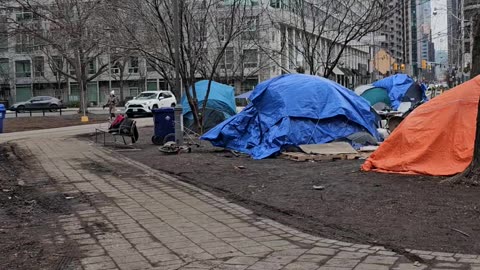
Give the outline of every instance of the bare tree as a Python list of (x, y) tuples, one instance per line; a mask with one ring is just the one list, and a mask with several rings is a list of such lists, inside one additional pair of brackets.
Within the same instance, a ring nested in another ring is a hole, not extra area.
[(471, 79), (478, 75), (480, 75), (480, 13), (475, 14), (477, 15), (472, 16), (472, 21), (473, 19), (472, 26), (473, 33), (472, 37), (473, 39), (472, 58), (472, 68), (470, 72)]
[(380, 29), (383, 25), (388, 16), (392, 14), (392, 9), (387, 6), (388, 1), (380, 0), (369, 0), (365, 1), (353, 0), (321, 0), (313, 1), (295, 0), (286, 2), (278, 0), (270, 2), (273, 9), (269, 9), (269, 16), (273, 25), (281, 32), (280, 48), (272, 48), (261, 46), (267, 55), (271, 55), (271, 59), (286, 72), (303, 65), (308, 73), (328, 77), (333, 73), (333, 69), (346, 57), (345, 52), (347, 48), (367, 35)]
[[(210, 91), (210, 83), (203, 104), (199, 104), (195, 88), (195, 82), (202, 77), (211, 81), (215, 77), (217, 69), (224, 58), (225, 52), (231, 43), (243, 33), (248, 30), (247, 20), (255, 20), (254, 6), (246, 4), (245, 0), (232, 0), (228, 1), (218, 0), (190, 1), (180, 1), (181, 33), (174, 33), (173, 28), (173, 19), (172, 0), (129, 0), (127, 1), (117, 1), (115, 10), (120, 14), (115, 17), (123, 19), (114, 24), (117, 32), (122, 34), (125, 42), (124, 47), (134, 49), (142, 53), (152, 67), (160, 73), (169, 85), (174, 86), (173, 75), (175, 63), (174, 35), (180, 34), (181, 45), (179, 67), (183, 91), (193, 112), (194, 120), (200, 131), (203, 130), (203, 117)], [(133, 25), (123, 18), (131, 17), (138, 18), (137, 23)], [(177, 100), (181, 97), (180, 93), (175, 93)]]
[[(105, 1), (61, 0), (13, 0), (4, 2), (0, 6), (23, 14), (23, 18), (10, 18), (8, 22), (13, 34), (17, 36), (24, 36), (34, 41), (26, 46), (33, 46), (32, 51), (41, 48), (50, 55), (58, 55), (67, 62), (69, 73), (62, 68), (54, 70), (66, 77), (78, 82), (80, 91), (80, 112), (86, 112), (87, 100), (87, 84), (105, 71), (109, 64), (100, 62), (100, 56), (106, 52), (107, 47), (103, 45), (106, 36), (104, 27), (100, 25), (102, 14), (106, 13), (107, 7)], [(96, 72), (90, 72), (93, 64)]]

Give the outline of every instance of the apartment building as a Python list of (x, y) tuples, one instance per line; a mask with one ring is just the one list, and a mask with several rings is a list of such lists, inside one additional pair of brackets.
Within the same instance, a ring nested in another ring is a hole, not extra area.
[[(262, 12), (249, 22), (249, 30), (241, 36), (238, 42), (234, 42), (226, 49), (223, 61), (219, 64), (218, 80), (235, 86), (237, 93), (249, 91), (261, 81), (286, 73), (309, 71), (302, 54), (294, 45), (299, 42), (304, 31), (287, 19), (293, 12), (277, 0), (254, 2), (258, 7), (269, 12), (279, 12), (284, 15), (272, 20), (271, 14)], [(64, 100), (67, 104), (76, 105), (80, 99), (80, 90), (77, 82), (71, 78), (53, 70), (59, 69), (73, 75), (76, 71), (58, 56), (45, 54), (42, 49), (43, 43), (31, 35), (23, 34), (10, 35), (7, 25), (7, 19), (28, 23), (42, 23), (33, 13), (20, 9), (0, 11), (0, 101), (17, 102), (27, 100), (33, 96), (46, 95), (58, 97)], [(169, 86), (159, 73), (141, 56), (133, 54), (123, 58), (123, 62), (115, 60), (115, 52), (106, 52), (88, 64), (88, 74), (96, 74), (100, 68), (106, 67), (102, 73), (87, 84), (87, 98), (90, 106), (99, 106), (104, 103), (110, 91), (114, 90), (117, 94), (126, 97), (136, 96), (139, 92), (147, 90), (167, 90)], [(369, 45), (355, 41), (345, 48), (341, 58), (330, 79), (352, 88), (368, 81)], [(320, 51), (333, 43), (326, 35), (318, 46)], [(340, 44), (333, 44), (334, 52), (340, 52)], [(279, 50), (283, 53), (267, 54), (268, 50), (272, 51)], [(320, 69), (316, 74), (321, 75), (324, 71)]]

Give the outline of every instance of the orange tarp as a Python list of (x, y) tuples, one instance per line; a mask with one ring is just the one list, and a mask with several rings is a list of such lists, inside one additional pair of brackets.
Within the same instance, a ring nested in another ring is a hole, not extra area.
[(390, 136), (365, 162), (362, 166), (362, 170), (390, 173), (411, 174), (420, 174), (440, 176), (454, 175), (465, 170), (472, 160), (475, 134), (478, 105), (480, 94), (480, 75), (473, 79), (446, 92), (415, 109), (394, 131)]

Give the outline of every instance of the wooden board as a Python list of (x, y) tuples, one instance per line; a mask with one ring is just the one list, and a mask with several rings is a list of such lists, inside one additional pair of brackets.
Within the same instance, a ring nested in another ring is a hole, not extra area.
[(299, 148), (304, 152), (308, 154), (328, 155), (343, 154), (356, 154), (357, 152), (349, 143), (345, 142), (331, 142), (333, 143), (319, 144), (314, 144), (300, 145)]

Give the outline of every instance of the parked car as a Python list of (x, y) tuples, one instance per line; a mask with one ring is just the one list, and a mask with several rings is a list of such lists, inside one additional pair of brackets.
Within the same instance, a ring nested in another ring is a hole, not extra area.
[(137, 115), (150, 115), (153, 109), (165, 107), (175, 107), (177, 102), (175, 97), (172, 92), (168, 91), (146, 91), (141, 93), (136, 97), (132, 100), (128, 101), (125, 105), (125, 112), (129, 118), (133, 117)]
[(26, 110), (38, 110), (47, 109), (51, 111), (52, 112), (56, 111), (61, 108), (65, 108), (64, 107), (62, 100), (53, 97), (47, 96), (36, 96), (38, 97), (33, 97), (30, 99), (24, 102), (18, 102), (12, 105), (9, 109), (9, 110), (14, 111), (16, 111), (20, 113), (24, 112)]

